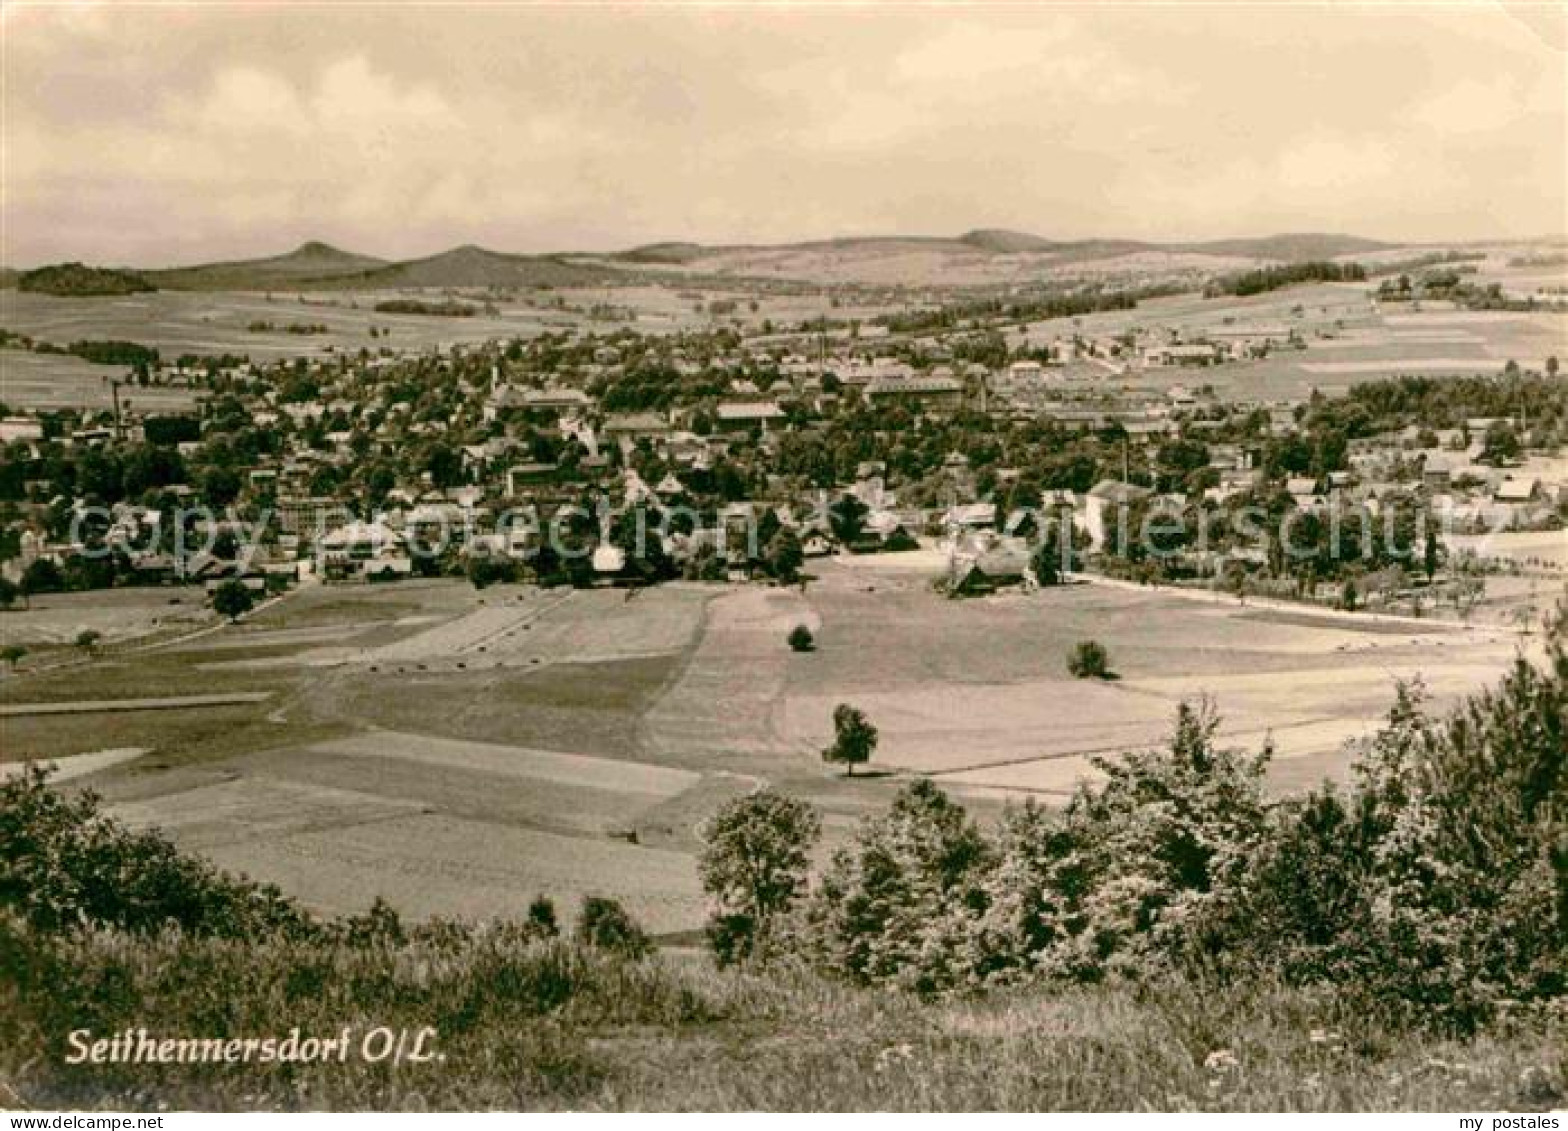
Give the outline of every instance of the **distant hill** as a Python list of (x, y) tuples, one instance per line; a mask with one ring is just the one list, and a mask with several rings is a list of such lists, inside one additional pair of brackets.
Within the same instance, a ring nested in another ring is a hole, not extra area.
[(1005, 254), (1024, 252), (1050, 252), (1059, 247), (1058, 243), (1031, 234), (1002, 229), (976, 229), (968, 232), (958, 238), (958, 242), (983, 251)]
[(169, 268), (115, 272), (73, 264), (39, 269), (49, 273), (29, 287), (26, 272), (16, 280), (24, 289), (59, 288), (48, 293), (113, 294), (153, 288), (202, 291), (459, 289), (596, 286), (652, 275), (723, 278), (766, 278), (804, 283), (939, 286), (1013, 285), (1055, 277), (1151, 280), (1167, 279), (1198, 285), (1206, 278), (1267, 266), (1385, 251), (1399, 246), (1341, 234), (1299, 233), (1190, 243), (1161, 243), (1122, 239), (1055, 240), (1016, 230), (985, 227), (956, 236), (883, 235), (838, 237), (783, 244), (704, 245), (688, 241), (662, 241), (614, 253), (511, 254), (468, 244), (420, 259), (390, 261), (311, 241), (275, 257)]
[(622, 276), (612, 267), (558, 255), (527, 256), (497, 252), (471, 245), (465, 245), (430, 257), (391, 264), (336, 280), (334, 285), (361, 288), (413, 288), (524, 287), (591, 285)]
[(78, 262), (70, 262), (46, 266), (20, 273), (15, 282), (19, 290), (64, 297), (114, 296), (154, 291), (157, 287), (136, 271), (91, 267)]
[(955, 237), (888, 235), (841, 237), (781, 244), (704, 245), (681, 240), (642, 246), (601, 258), (604, 262), (661, 268), (688, 275), (773, 278), (822, 283), (961, 286), (1012, 285), (1054, 276), (1191, 280), (1261, 267), (1381, 251), (1397, 246), (1352, 236), (1316, 233), (1284, 234), (1251, 239), (1172, 243), (1110, 238), (1057, 240), (1022, 231), (985, 227)]
[(215, 263), (145, 272), (164, 288), (186, 290), (263, 290), (314, 284), (387, 266), (386, 260), (344, 251), (319, 241), (309, 241), (289, 253), (273, 257), (250, 260)]
[(591, 285), (617, 275), (613, 268), (594, 262), (581, 262), (572, 257), (511, 255), (468, 245), (420, 259), (391, 261), (346, 251), (313, 240), (282, 256), (148, 271), (144, 274), (162, 287), (181, 290), (370, 289), (559, 286)]
[(701, 258), (709, 253), (709, 249), (695, 243), (674, 241), (644, 245), (616, 254), (614, 258), (632, 263), (653, 264), (680, 264)]
[(1343, 234), (1323, 233), (1290, 233), (1257, 238), (1245, 238), (1176, 245), (1181, 250), (1220, 255), (1230, 255), (1293, 262), (1331, 259), (1342, 256), (1390, 250), (1398, 245)]
[(8, 268), (0, 268), (0, 289), (11, 289), (17, 286), (20, 273), (14, 269)]
[(783, 244), (704, 245), (692, 242), (674, 241), (644, 245), (613, 256), (631, 262), (683, 264), (722, 254), (755, 253), (831, 249), (841, 251), (865, 250), (883, 252), (905, 248), (928, 250), (954, 249), (1004, 255), (1028, 253), (1080, 257), (1119, 255), (1148, 251), (1185, 252), (1294, 262), (1390, 249), (1398, 245), (1342, 234), (1300, 233), (1200, 242), (1171, 243), (1109, 238), (1053, 240), (1030, 233), (1006, 229), (975, 229), (956, 237), (887, 235), (843, 237)]

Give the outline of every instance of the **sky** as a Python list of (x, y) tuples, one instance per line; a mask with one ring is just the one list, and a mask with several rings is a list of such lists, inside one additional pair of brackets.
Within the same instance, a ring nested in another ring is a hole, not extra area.
[(1393, 5), (713, 5), (619, 6), (312, 3), (32, 4), (10, 0), (0, 10), (0, 262), (20, 267), (65, 259), (153, 266), (279, 253), (311, 238), (386, 258), (416, 257), (467, 242), (506, 251), (611, 250), (671, 239), (746, 244), (865, 234), (957, 234), (976, 227), (1007, 227), (1053, 238), (1206, 239), (1290, 231), (1338, 231), (1401, 242), (1526, 237), (1568, 232), (1568, 4)]

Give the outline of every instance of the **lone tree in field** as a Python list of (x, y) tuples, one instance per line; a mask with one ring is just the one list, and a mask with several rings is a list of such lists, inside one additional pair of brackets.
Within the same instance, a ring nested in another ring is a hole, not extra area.
[(708, 926), (709, 943), (721, 964), (740, 960), (764, 948), (777, 922), (805, 889), (809, 850), (821, 834), (821, 821), (811, 805), (769, 789), (727, 802), (700, 830), (705, 845), (699, 860), (699, 874), (704, 888), (717, 904)]
[(101, 633), (91, 629), (84, 629), (75, 637), (75, 646), (82, 651), (90, 655), (94, 653), (101, 639)]
[(846, 776), (853, 776), (855, 766), (869, 761), (878, 743), (878, 730), (871, 724), (862, 711), (848, 704), (840, 704), (834, 710), (835, 742), (821, 752), (823, 761), (846, 765)]
[(1031, 563), (1037, 583), (1040, 587), (1054, 586), (1062, 583), (1062, 572), (1071, 562), (1071, 550), (1070, 533), (1065, 536), (1060, 524), (1053, 521), (1046, 524), (1041, 541), (1034, 554)]
[(1067, 669), (1076, 678), (1094, 678), (1105, 679), (1109, 674), (1109, 655), (1104, 646), (1097, 641), (1087, 640), (1075, 644), (1067, 656)]
[(0, 662), (4, 663), (7, 668), (14, 670), (16, 666), (27, 654), (27, 648), (13, 643), (0, 647)]
[(229, 579), (218, 586), (213, 596), (213, 606), (215, 611), (233, 621), (251, 609), (254, 602), (250, 590), (237, 580)]
[(788, 634), (787, 641), (791, 649), (796, 652), (809, 652), (814, 650), (815, 644), (814, 636), (806, 625), (797, 625)]

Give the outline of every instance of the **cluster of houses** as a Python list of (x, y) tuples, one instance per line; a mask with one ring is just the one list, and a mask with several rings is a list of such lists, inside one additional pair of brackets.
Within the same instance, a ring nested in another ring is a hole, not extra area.
[[(156, 508), (126, 502), (115, 505), (99, 543), (115, 547), (139, 580), (216, 583), (235, 576), (256, 587), (311, 575), (330, 580), (396, 579), (417, 572), (417, 557), (432, 550), (516, 558), (534, 548), (556, 514), (593, 494), (615, 507), (678, 507), (700, 493), (689, 488), (735, 452), (775, 451), (782, 437), (832, 414), (846, 397), (939, 418), (967, 407), (1017, 421), (1049, 420), (1068, 432), (1113, 433), (1140, 458), (1177, 435), (1206, 442), (1211, 474), (1203, 500), (1218, 505), (1263, 481), (1259, 447), (1218, 441), (1226, 415), (1212, 391), (1174, 384), (1163, 391), (1084, 381), (1076, 374), (1121, 372), (1117, 366), (1200, 367), (1292, 342), (1286, 326), (1207, 330), (1200, 341), (1170, 333), (1055, 339), (1040, 357), (1022, 357), (998, 368), (948, 358), (919, 368), (872, 345), (815, 356), (734, 346), (722, 364), (675, 349), (663, 357), (680, 378), (726, 373), (718, 394), (630, 412), (607, 409), (598, 395), (628, 371), (632, 349), (599, 343), (567, 378), (512, 362), (499, 347), (454, 347), (433, 358), (370, 357), (293, 362), (270, 371), (240, 360), (209, 376), (241, 398), (247, 424), (281, 430), (284, 448), (246, 466), (239, 500), (268, 523), (262, 537), (223, 513), (183, 530), (185, 553), (158, 536), (170, 520)], [(1027, 578), (1028, 540), (1038, 534), (1039, 515), (1003, 514), (977, 494), (969, 462), (956, 451), (941, 466), (943, 510), (901, 508), (879, 463), (865, 462), (840, 490), (736, 504), (720, 515), (720, 526), (758, 522), (763, 511), (796, 533), (806, 553), (828, 553), (839, 546), (826, 509), (841, 491), (865, 509), (845, 549), (863, 551), (913, 546), (922, 536), (946, 546), (956, 575), (979, 587)], [(1370, 505), (1417, 490), (1492, 528), (1550, 522), (1564, 501), (1564, 483), (1550, 474), (1485, 467), (1447, 435), (1431, 450), (1417, 450), (1409, 433), (1353, 441), (1348, 470), (1285, 483), (1294, 505), (1310, 510), (1338, 501)], [(1105, 548), (1113, 512), (1154, 495), (1122, 476), (1080, 493), (1048, 492), (1043, 512), (1071, 523), (1091, 552)], [(343, 486), (364, 462), (431, 444), (449, 445), (458, 474), (440, 477), (402, 465), (396, 480), (379, 491), (373, 514)], [(48, 441), (82, 449), (144, 438), (147, 421), (95, 420)], [(5, 572), (16, 575), (38, 558), (64, 559), (83, 548), (28, 530)], [(10, 455), (45, 444), (44, 423), (30, 416), (0, 420), (0, 440)], [(451, 394), (439, 412), (415, 401), (408, 372), (444, 374)], [(594, 573), (613, 580), (627, 566), (623, 555), (603, 537), (591, 556)], [(1297, 404), (1280, 402), (1246, 406), (1267, 413), (1273, 435), (1296, 429)], [(677, 558), (702, 552), (704, 539), (686, 532), (670, 541)], [(174, 483), (162, 495), (175, 506), (200, 503), (193, 486)], [(282, 375), (310, 380), (311, 395), (282, 396)], [(201, 460), (204, 437), (178, 442), (180, 455)], [(51, 484), (31, 483), (29, 498), (50, 502)], [(1194, 501), (1176, 492), (1157, 501), (1180, 508)], [(634, 468), (652, 463), (662, 470), (648, 482)], [(1492, 421), (1471, 421), (1468, 434), (1481, 436)], [(1003, 486), (1018, 472), (999, 469), (994, 478)], [(723, 555), (727, 537), (708, 534)]]

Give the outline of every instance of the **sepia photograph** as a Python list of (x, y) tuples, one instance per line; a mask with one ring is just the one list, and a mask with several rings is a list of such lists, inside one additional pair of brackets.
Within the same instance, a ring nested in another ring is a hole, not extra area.
[(1443, 1131), (1564, 1131), (1568, 1110), (1568, 374), (1568, 4), (1561, 0), (1114, 3), (426, 0), (6, 0), (0, 7), (0, 1115), (8, 1129), (163, 1131), (239, 1113), (336, 1125), (355, 1113), (925, 1112), (1131, 1114), (1142, 1124), (1242, 1111), (1312, 1122), (1418, 1112)]

